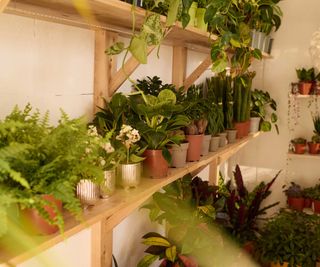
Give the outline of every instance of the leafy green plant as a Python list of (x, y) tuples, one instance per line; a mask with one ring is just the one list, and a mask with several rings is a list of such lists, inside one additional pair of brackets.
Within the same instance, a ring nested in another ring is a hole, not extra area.
[(293, 182), (291, 182), (291, 185), (285, 190), (284, 191), (287, 197), (291, 197), (298, 198), (303, 197), (303, 191), (300, 185), (297, 184)]
[[(278, 134), (279, 134), (279, 129), (277, 124), (278, 118), (276, 113), (277, 109), (277, 104), (275, 100), (271, 98), (270, 94), (268, 92), (256, 89), (251, 93), (251, 101), (250, 105), (251, 113), (250, 111), (251, 117), (260, 117), (261, 119), (260, 127), (262, 131), (271, 131), (272, 127), (273, 123), (275, 127)], [(267, 110), (269, 107), (272, 111), (271, 115), (268, 114)]]
[(264, 262), (273, 262), (282, 264), (287, 261), (289, 267), (302, 266), (315, 266), (317, 260), (320, 254), (319, 239), (320, 241), (320, 218), (315, 215), (310, 215), (300, 212), (290, 211), (292, 212), (282, 211), (280, 213), (270, 220), (268, 222), (262, 232), (258, 244), (258, 248), (261, 257)]
[[(175, 86), (172, 84), (163, 84), (162, 80), (157, 76), (153, 76), (152, 78), (148, 76), (146, 78), (141, 80), (137, 80), (136, 86), (142, 91), (146, 94), (157, 96), (160, 92), (161, 91), (165, 89), (169, 89), (175, 92)], [(135, 89), (135, 87), (132, 88)]]
[(298, 144), (306, 144), (307, 142), (308, 141), (304, 138), (299, 137), (301, 138), (296, 138), (291, 140), (291, 142), (293, 145)]
[(296, 73), (299, 80), (299, 82), (312, 82), (317, 80), (320, 76), (320, 74), (316, 75), (315, 73), (315, 69), (313, 68), (308, 69), (302, 68), (300, 69), (296, 69)]
[(314, 129), (314, 133), (319, 136), (320, 136), (320, 116), (319, 114), (315, 114), (312, 118), (313, 119)]
[(316, 144), (319, 143), (320, 143), (320, 137), (317, 133), (316, 135), (313, 135), (311, 141), (311, 142)]

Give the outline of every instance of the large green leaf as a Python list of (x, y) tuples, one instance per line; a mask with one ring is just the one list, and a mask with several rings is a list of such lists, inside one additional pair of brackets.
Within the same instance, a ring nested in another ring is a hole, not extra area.
[(140, 261), (137, 266), (138, 267), (149, 267), (152, 263), (156, 261), (158, 257), (157, 255), (145, 255)]
[(145, 64), (147, 63), (147, 43), (145, 39), (144, 39), (140, 36), (134, 36), (131, 41), (129, 48), (129, 50), (132, 54), (140, 63)]
[(266, 121), (264, 121), (260, 124), (262, 125), (260, 126), (262, 131), (266, 132), (271, 131), (271, 127), (272, 127), (270, 122)]
[(177, 255), (176, 246), (170, 246), (172, 247), (167, 248), (165, 252), (165, 254), (168, 260), (169, 260), (174, 263)]
[(150, 246), (158, 246), (169, 247), (172, 245), (167, 241), (169, 240), (167, 240), (162, 237), (150, 237), (143, 240), (143, 244)]

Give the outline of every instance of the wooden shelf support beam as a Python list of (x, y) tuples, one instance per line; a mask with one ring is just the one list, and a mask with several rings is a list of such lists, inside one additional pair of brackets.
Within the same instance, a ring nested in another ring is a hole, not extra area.
[(9, 0), (0, 0), (0, 13), (3, 12), (3, 11), (9, 3), (11, 1)]
[(212, 64), (211, 57), (209, 54), (200, 65), (185, 79), (184, 84), (185, 90), (186, 90), (202, 75), (204, 71), (208, 69), (208, 67)]
[(94, 114), (98, 109), (98, 107), (102, 107), (104, 102), (103, 103), (103, 98), (108, 99), (110, 98), (110, 94), (108, 93), (110, 89), (110, 82), (113, 75), (116, 71), (116, 66), (117, 64), (115, 56), (109, 56), (105, 54), (105, 49), (116, 41), (118, 37), (117, 33), (110, 32), (103, 30), (96, 30), (95, 33), (95, 42), (94, 65)]
[(173, 46), (173, 53), (172, 72), (172, 82), (176, 87), (177, 89), (183, 86), (184, 81), (186, 76), (187, 56), (187, 48), (186, 48), (182, 46)]

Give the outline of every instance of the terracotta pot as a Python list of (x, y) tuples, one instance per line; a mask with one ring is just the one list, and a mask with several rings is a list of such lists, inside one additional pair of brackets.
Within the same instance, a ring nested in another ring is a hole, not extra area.
[(304, 154), (306, 151), (306, 145), (304, 144), (294, 144), (294, 153), (297, 154)]
[[(40, 215), (36, 209), (32, 208), (33, 209), (26, 209), (22, 211), (22, 215), (23, 221), (28, 229), (29, 230), (34, 234), (45, 235), (49, 235), (54, 233), (58, 231), (59, 230), (58, 226), (52, 225), (51, 225)], [(62, 212), (62, 202), (54, 197), (53, 195), (43, 195), (42, 198), (55, 205), (60, 213)], [(51, 219), (55, 219), (56, 215), (57, 215), (55, 211), (51, 206), (47, 205), (43, 207), (43, 209), (48, 212), (49, 216)]]
[(228, 143), (232, 143), (236, 142), (237, 130), (233, 129), (229, 129), (231, 130), (227, 130), (227, 137)]
[(319, 152), (319, 143), (308, 142), (309, 153), (312, 154), (318, 154)]
[(223, 133), (219, 133), (220, 140), (219, 145), (219, 147), (224, 147), (227, 143), (227, 133), (225, 132)]
[(171, 150), (172, 160), (171, 167), (180, 168), (184, 167), (186, 164), (187, 155), (187, 151), (189, 146), (189, 143), (183, 143), (180, 145), (173, 145), (171, 146)]
[(243, 246), (243, 248), (248, 254), (253, 255), (254, 253), (255, 245), (254, 247), (254, 242), (252, 241), (247, 241)]
[(320, 214), (320, 200), (313, 200), (313, 202), (314, 212)]
[(213, 136), (212, 138), (211, 136), (210, 145), (210, 152), (214, 152), (218, 150), (219, 148), (220, 141), (220, 137), (218, 136)]
[(204, 136), (202, 135), (186, 135), (186, 138), (189, 143), (189, 146), (187, 154), (187, 160), (188, 162), (193, 161), (199, 161), (200, 159), (202, 144)]
[(210, 146), (211, 135), (204, 135), (201, 149), (201, 156), (203, 156), (208, 155)]
[(259, 117), (251, 117), (250, 120), (250, 133), (255, 133), (259, 131), (260, 123), (261, 118)]
[(309, 198), (304, 198), (304, 208), (311, 208), (312, 206), (312, 204), (313, 200)]
[(304, 198), (300, 197), (301, 198), (289, 197), (288, 197), (287, 201), (290, 208), (291, 208), (298, 211), (302, 211), (304, 207)]
[(237, 138), (240, 139), (248, 135), (250, 127), (250, 121), (245, 121), (247, 122), (235, 122), (234, 124), (235, 128), (237, 131)]
[(311, 83), (307, 82), (299, 82), (298, 89), (299, 87), (299, 93), (303, 95), (309, 95), (312, 87), (312, 83), (310, 82)]
[(162, 154), (162, 150), (153, 150), (147, 149), (143, 154), (144, 158), (145, 156), (146, 158), (143, 162), (143, 172), (145, 176), (152, 178), (162, 178), (167, 176), (169, 168), (169, 164), (168, 163), (165, 159)]

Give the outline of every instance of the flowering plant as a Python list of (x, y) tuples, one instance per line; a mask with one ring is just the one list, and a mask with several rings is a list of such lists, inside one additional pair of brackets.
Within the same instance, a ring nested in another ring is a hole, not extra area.
[(136, 144), (140, 139), (141, 138), (139, 132), (135, 129), (128, 125), (123, 124), (119, 133), (116, 137), (116, 139), (120, 141), (126, 151), (126, 156), (121, 159), (121, 162), (124, 162), (124, 159), (127, 164), (132, 163), (136, 163), (140, 162), (144, 160), (145, 159), (141, 156), (145, 150), (145, 148), (140, 148), (140, 146)]

